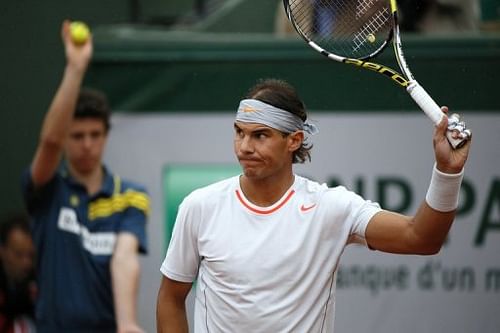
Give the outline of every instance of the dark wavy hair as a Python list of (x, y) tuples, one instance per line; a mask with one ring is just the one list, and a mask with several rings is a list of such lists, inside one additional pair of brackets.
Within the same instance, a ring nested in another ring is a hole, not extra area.
[(101, 91), (89, 88), (82, 88), (79, 94), (75, 111), (74, 116), (75, 119), (92, 118), (97, 119), (102, 121), (107, 132), (111, 128), (110, 121), (111, 110), (106, 95)]
[[(290, 84), (283, 80), (269, 78), (259, 80), (248, 92), (244, 98), (255, 99), (278, 108), (285, 110), (297, 116), (305, 122), (307, 118), (306, 108), (295, 89)], [(304, 163), (306, 160), (311, 161), (311, 150), (313, 145), (304, 141), (300, 148), (293, 152), (292, 163)], [(289, 133), (283, 133), (286, 137)]]

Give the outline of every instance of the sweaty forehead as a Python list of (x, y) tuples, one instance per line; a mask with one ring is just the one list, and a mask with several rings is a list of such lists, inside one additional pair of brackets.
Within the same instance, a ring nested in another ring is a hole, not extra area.
[(260, 123), (254, 122), (247, 122), (235, 121), (234, 125), (235, 129), (239, 129), (247, 131), (261, 131), (263, 130), (276, 131), (275, 129), (269, 126)]

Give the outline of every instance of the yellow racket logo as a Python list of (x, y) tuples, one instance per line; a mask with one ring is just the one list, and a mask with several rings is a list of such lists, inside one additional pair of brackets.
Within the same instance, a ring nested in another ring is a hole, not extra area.
[(343, 62), (347, 64), (352, 64), (361, 67), (377, 72), (386, 76), (390, 78), (397, 83), (406, 88), (409, 84), (408, 80), (404, 78), (401, 74), (390, 68), (382, 65), (370, 62), (366, 62), (361, 60), (356, 59), (346, 58)]

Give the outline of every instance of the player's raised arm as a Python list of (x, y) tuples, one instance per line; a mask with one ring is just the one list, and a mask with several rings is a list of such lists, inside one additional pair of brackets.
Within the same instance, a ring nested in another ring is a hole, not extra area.
[[(448, 123), (447, 117), (443, 117), (442, 121), (436, 126), (433, 139), (436, 162), (433, 169), (430, 184), (425, 199), (415, 215), (412, 217), (386, 211), (380, 212), (373, 217), (367, 227), (365, 236), (368, 243), (372, 248), (386, 252), (416, 254), (434, 254), (438, 252), (444, 242), (455, 217), (461, 183), (463, 176), (465, 163), (468, 156), (471, 143), (469, 139), (461, 148), (453, 149), (446, 138)], [(447, 113), (447, 108), (443, 108), (443, 112)]]
[(62, 39), (65, 47), (66, 65), (62, 80), (48, 110), (43, 122), (39, 141), (31, 166), (31, 173), (33, 182), (35, 186), (41, 186), (51, 179), (59, 164), (61, 159), (63, 147), (68, 134), (69, 124), (71, 123), (79, 92), (86, 70), (91, 58), (93, 49), (92, 37), (90, 35), (86, 42), (75, 43), (71, 37), (69, 21), (64, 21), (61, 30)]

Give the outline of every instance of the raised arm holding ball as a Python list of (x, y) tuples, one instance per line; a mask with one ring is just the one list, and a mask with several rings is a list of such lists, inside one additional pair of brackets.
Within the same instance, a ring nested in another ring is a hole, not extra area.
[(157, 332), (189, 332), (185, 301), (195, 281), (196, 296), (192, 332), (334, 332), (336, 270), (344, 250), (350, 243), (360, 243), (373, 250), (390, 253), (432, 255), (440, 250), (455, 217), (461, 180), (471, 141), (456, 150), (451, 147), (446, 137), (448, 121), (446, 117), (437, 125), (434, 134), (435, 165), (430, 167), (431, 181), (426, 197), (414, 215), (408, 216), (385, 210), (378, 205), (341, 186), (332, 188), (296, 174), (292, 165), (310, 160), (312, 146), (308, 140), (319, 130), (314, 124), (309, 123), (306, 108), (293, 87), (283, 80), (267, 79), (256, 84), (240, 102), (235, 115), (233, 144), (235, 156), (241, 165), (241, 174), (194, 191), (185, 198), (179, 208), (169, 247), (160, 269), (163, 275), (157, 301)]

